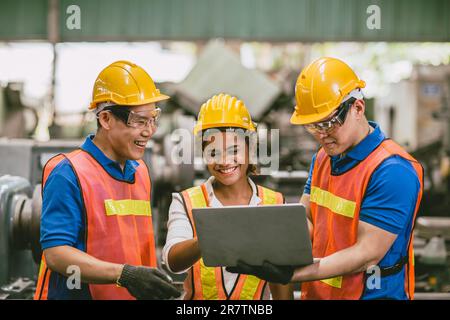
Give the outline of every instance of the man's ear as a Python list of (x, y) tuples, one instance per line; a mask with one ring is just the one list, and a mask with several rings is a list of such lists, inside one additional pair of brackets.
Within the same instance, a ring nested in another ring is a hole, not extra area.
[(98, 120), (102, 128), (106, 130), (110, 130), (111, 128), (112, 116), (110, 112), (100, 112), (100, 113), (98, 116)]
[(354, 105), (356, 112), (357, 118), (360, 118), (364, 116), (365, 112), (365, 101), (363, 99), (359, 99), (355, 101)]

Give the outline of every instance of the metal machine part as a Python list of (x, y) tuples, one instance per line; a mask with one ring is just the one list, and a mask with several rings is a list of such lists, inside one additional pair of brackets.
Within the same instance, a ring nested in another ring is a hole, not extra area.
[(3, 88), (0, 84), (0, 135), (12, 138), (25, 138), (31, 136), (37, 126), (38, 118), (36, 107), (29, 106), (23, 103), (23, 94), (24, 83), (18, 82), (10, 82)]
[(41, 187), (40, 185), (36, 185), (31, 199), (22, 195), (16, 195), (16, 203), (13, 214), (12, 225), (12, 242), (14, 249), (21, 250), (30, 249), (32, 253), (35, 262), (39, 264), (42, 253), (39, 240), (40, 234), (40, 221), (42, 206)]
[(11, 283), (0, 287), (0, 300), (13, 299), (32, 299), (33, 296), (36, 289), (35, 286), (35, 281), (28, 278), (19, 278)]
[(427, 299), (427, 294), (434, 294), (438, 292), (450, 293), (450, 218), (440, 217), (419, 217), (416, 222), (414, 245), (416, 278), (416, 292), (421, 292), (420, 299)]
[(202, 104), (215, 94), (222, 92), (230, 93), (238, 97), (245, 102), (254, 120), (258, 121), (281, 93), (281, 89), (278, 84), (262, 72), (256, 69), (249, 69), (243, 66), (238, 56), (220, 40), (213, 40), (207, 44), (198, 59), (196, 64), (184, 80), (176, 85), (174, 94), (182, 105), (192, 114), (197, 114)]
[[(16, 245), (15, 240), (18, 236), (18, 225), (23, 226), (27, 224), (25, 215), (21, 214), (17, 214), (17, 210), (22, 212), (27, 207), (32, 207), (31, 190), (31, 185), (25, 178), (7, 175), (0, 177), (0, 272), (0, 286), (7, 285), (21, 278), (35, 279), (38, 266), (34, 260), (31, 251), (26, 249), (24, 245)], [(5, 289), (1, 294), (4, 298)], [(28, 221), (34, 220), (30, 217)], [(25, 221), (17, 221), (17, 219)], [(26, 226), (25, 230), (29, 229)], [(7, 294), (8, 298), (11, 295)]]
[(450, 218), (446, 217), (419, 217), (416, 222), (416, 231), (420, 237), (428, 239), (434, 236), (440, 235), (444, 237), (448, 241), (450, 241)]

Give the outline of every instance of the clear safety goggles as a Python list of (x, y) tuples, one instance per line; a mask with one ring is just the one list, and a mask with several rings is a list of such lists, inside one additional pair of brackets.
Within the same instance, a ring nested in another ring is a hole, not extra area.
[(116, 106), (105, 107), (102, 111), (108, 111), (112, 113), (116, 117), (125, 123), (127, 126), (138, 129), (143, 129), (149, 127), (149, 126), (153, 129), (157, 127), (159, 118), (162, 110), (158, 107), (150, 111), (132, 111), (128, 108), (124, 106)]
[(338, 127), (342, 126), (344, 124), (347, 115), (350, 108), (354, 103), (357, 99), (352, 97), (340, 105), (335, 113), (331, 117), (329, 120), (303, 125), (310, 133), (314, 134), (321, 133), (325, 133), (327, 134), (332, 132)]

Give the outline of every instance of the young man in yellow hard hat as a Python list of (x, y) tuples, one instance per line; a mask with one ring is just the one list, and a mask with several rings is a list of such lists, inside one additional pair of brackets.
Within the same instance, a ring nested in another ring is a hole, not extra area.
[(95, 81), (90, 109), (97, 113), (98, 129), (95, 135), (89, 136), (78, 150), (52, 158), (45, 166), (43, 174), (43, 204), (41, 222), (41, 242), (43, 253), (35, 299), (166, 299), (179, 296), (178, 290), (171, 284), (171, 280), (157, 268), (150, 202), (151, 184), (147, 166), (142, 160), (147, 143), (155, 131), (160, 110), (155, 103), (170, 98), (159, 92), (150, 76), (140, 67), (128, 61), (116, 61), (102, 70)]
[(421, 199), (423, 186), (423, 170), (420, 164), (397, 144), (386, 137), (377, 124), (366, 119), (364, 98), (361, 91), (365, 84), (346, 63), (335, 58), (320, 58), (309, 65), (300, 73), (296, 85), (296, 107), (290, 123), (304, 126), (320, 144), (321, 148), (313, 158), (309, 176), (301, 201), (307, 209), (315, 263), (301, 268), (275, 266), (268, 261), (264, 266), (254, 267), (243, 264), (232, 270), (243, 273), (253, 273), (264, 279), (284, 283), (292, 281), (302, 282), (302, 299), (413, 299), (414, 292), (413, 233), (414, 222)]
[(180, 273), (189, 272), (184, 284), (185, 292), (184, 299), (203, 300), (252, 300), (269, 299), (271, 292), (273, 299), (292, 299), (292, 290), (290, 285), (268, 284), (264, 281), (253, 276), (238, 275), (227, 272), (223, 267), (206, 267), (203, 262), (196, 234), (195, 225), (192, 216), (192, 208), (205, 207), (218, 207), (234, 205), (256, 205), (279, 204), (284, 202), (282, 194), (255, 184), (248, 176), (256, 172), (256, 166), (250, 160), (250, 154), (254, 148), (256, 128), (244, 103), (236, 98), (226, 94), (220, 94), (212, 97), (202, 105), (194, 131), (194, 135), (202, 142), (202, 152), (211, 177), (200, 186), (191, 188), (178, 193), (174, 193), (169, 214), (167, 242), (163, 250), (163, 258), (168, 266), (173, 272)]

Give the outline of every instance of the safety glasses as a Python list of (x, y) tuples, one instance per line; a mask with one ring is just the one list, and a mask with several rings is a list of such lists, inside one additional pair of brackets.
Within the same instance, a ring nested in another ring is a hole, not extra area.
[(149, 127), (153, 128), (153, 129), (157, 127), (159, 118), (161, 113), (161, 108), (156, 108), (150, 111), (131, 111), (128, 107), (124, 106), (113, 106), (111, 107), (107, 107), (102, 111), (107, 111), (111, 112), (114, 116), (124, 122), (127, 126), (138, 129), (143, 129)]
[(339, 106), (337, 110), (331, 117), (329, 120), (319, 122), (305, 125), (304, 126), (310, 133), (314, 134), (321, 133), (325, 133), (327, 134), (332, 132), (338, 127), (343, 125), (346, 119), (346, 117), (350, 108), (354, 103), (358, 99), (354, 98), (350, 98)]

